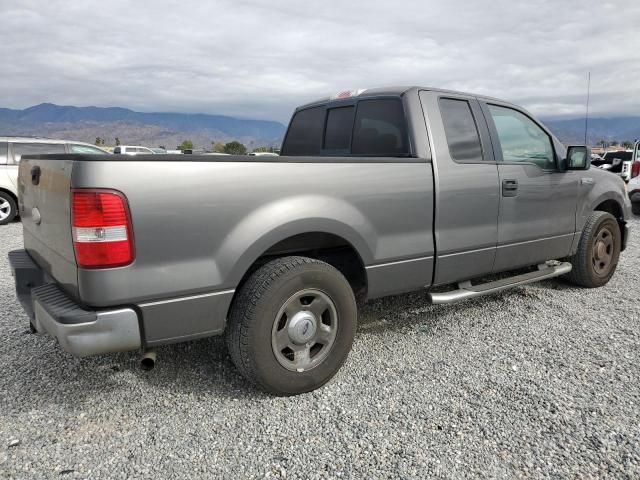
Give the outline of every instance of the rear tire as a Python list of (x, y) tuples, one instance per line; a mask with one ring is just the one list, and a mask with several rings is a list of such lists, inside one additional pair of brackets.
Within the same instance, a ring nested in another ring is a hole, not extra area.
[(595, 211), (590, 215), (585, 223), (579, 242), (578, 248), (575, 255), (569, 259), (573, 267), (572, 271), (567, 276), (568, 280), (578, 285), (590, 288), (600, 287), (608, 283), (616, 269), (621, 249), (621, 233), (617, 220), (611, 214), (601, 211)]
[(0, 225), (4, 225), (10, 223), (16, 217), (17, 213), (17, 206), (16, 202), (13, 197), (9, 194), (5, 192), (0, 191)]
[(240, 372), (250, 381), (269, 393), (284, 396), (300, 394), (319, 388), (331, 379), (344, 363), (351, 348), (357, 325), (357, 310), (353, 291), (344, 276), (336, 269), (327, 263), (305, 257), (291, 256), (274, 260), (257, 269), (239, 289), (233, 302), (226, 332), (226, 342), (232, 360)]
[(634, 215), (640, 215), (640, 202), (636, 203), (632, 203), (632, 211)]

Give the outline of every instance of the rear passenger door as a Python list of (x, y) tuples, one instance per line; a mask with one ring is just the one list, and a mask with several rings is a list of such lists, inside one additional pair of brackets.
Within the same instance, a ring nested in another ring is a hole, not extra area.
[(436, 189), (435, 208), (436, 267), (434, 284), (444, 284), (468, 279), (491, 272), (493, 268), (498, 234), (497, 222), (499, 203), (498, 173), (486, 124), (477, 100), (469, 96), (422, 91), (420, 97), (434, 156), (433, 165)]
[(549, 133), (525, 112), (510, 105), (483, 102), (482, 106), (491, 132), (498, 165), (501, 188), (498, 233), (498, 246), (494, 271), (502, 271), (567, 256), (570, 252), (574, 236), (579, 176), (575, 171), (564, 171), (559, 168), (560, 152), (556, 152), (556, 145)]

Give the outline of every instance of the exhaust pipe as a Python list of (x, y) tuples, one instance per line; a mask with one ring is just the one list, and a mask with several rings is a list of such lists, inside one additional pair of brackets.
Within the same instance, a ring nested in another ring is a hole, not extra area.
[(149, 371), (153, 369), (155, 365), (156, 359), (156, 352), (154, 351), (149, 351), (145, 352), (141, 360), (141, 366), (142, 370), (147, 371)]

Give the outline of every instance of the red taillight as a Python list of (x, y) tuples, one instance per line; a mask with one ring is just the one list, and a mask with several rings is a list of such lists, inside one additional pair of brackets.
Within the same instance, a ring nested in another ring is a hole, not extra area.
[(127, 265), (134, 260), (134, 249), (131, 223), (126, 198), (119, 192), (111, 190), (78, 189), (72, 191), (72, 231), (76, 260), (79, 267), (86, 268), (107, 268)]
[(631, 168), (631, 178), (634, 178), (640, 175), (640, 160), (637, 160), (633, 162)]

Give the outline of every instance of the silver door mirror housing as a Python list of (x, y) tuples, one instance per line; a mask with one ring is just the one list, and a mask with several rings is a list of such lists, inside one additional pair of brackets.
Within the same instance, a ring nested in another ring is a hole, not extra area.
[(567, 147), (567, 154), (565, 162), (564, 161), (567, 170), (585, 170), (589, 169), (590, 165), (590, 152), (588, 147), (580, 145), (582, 146), (571, 146)]

